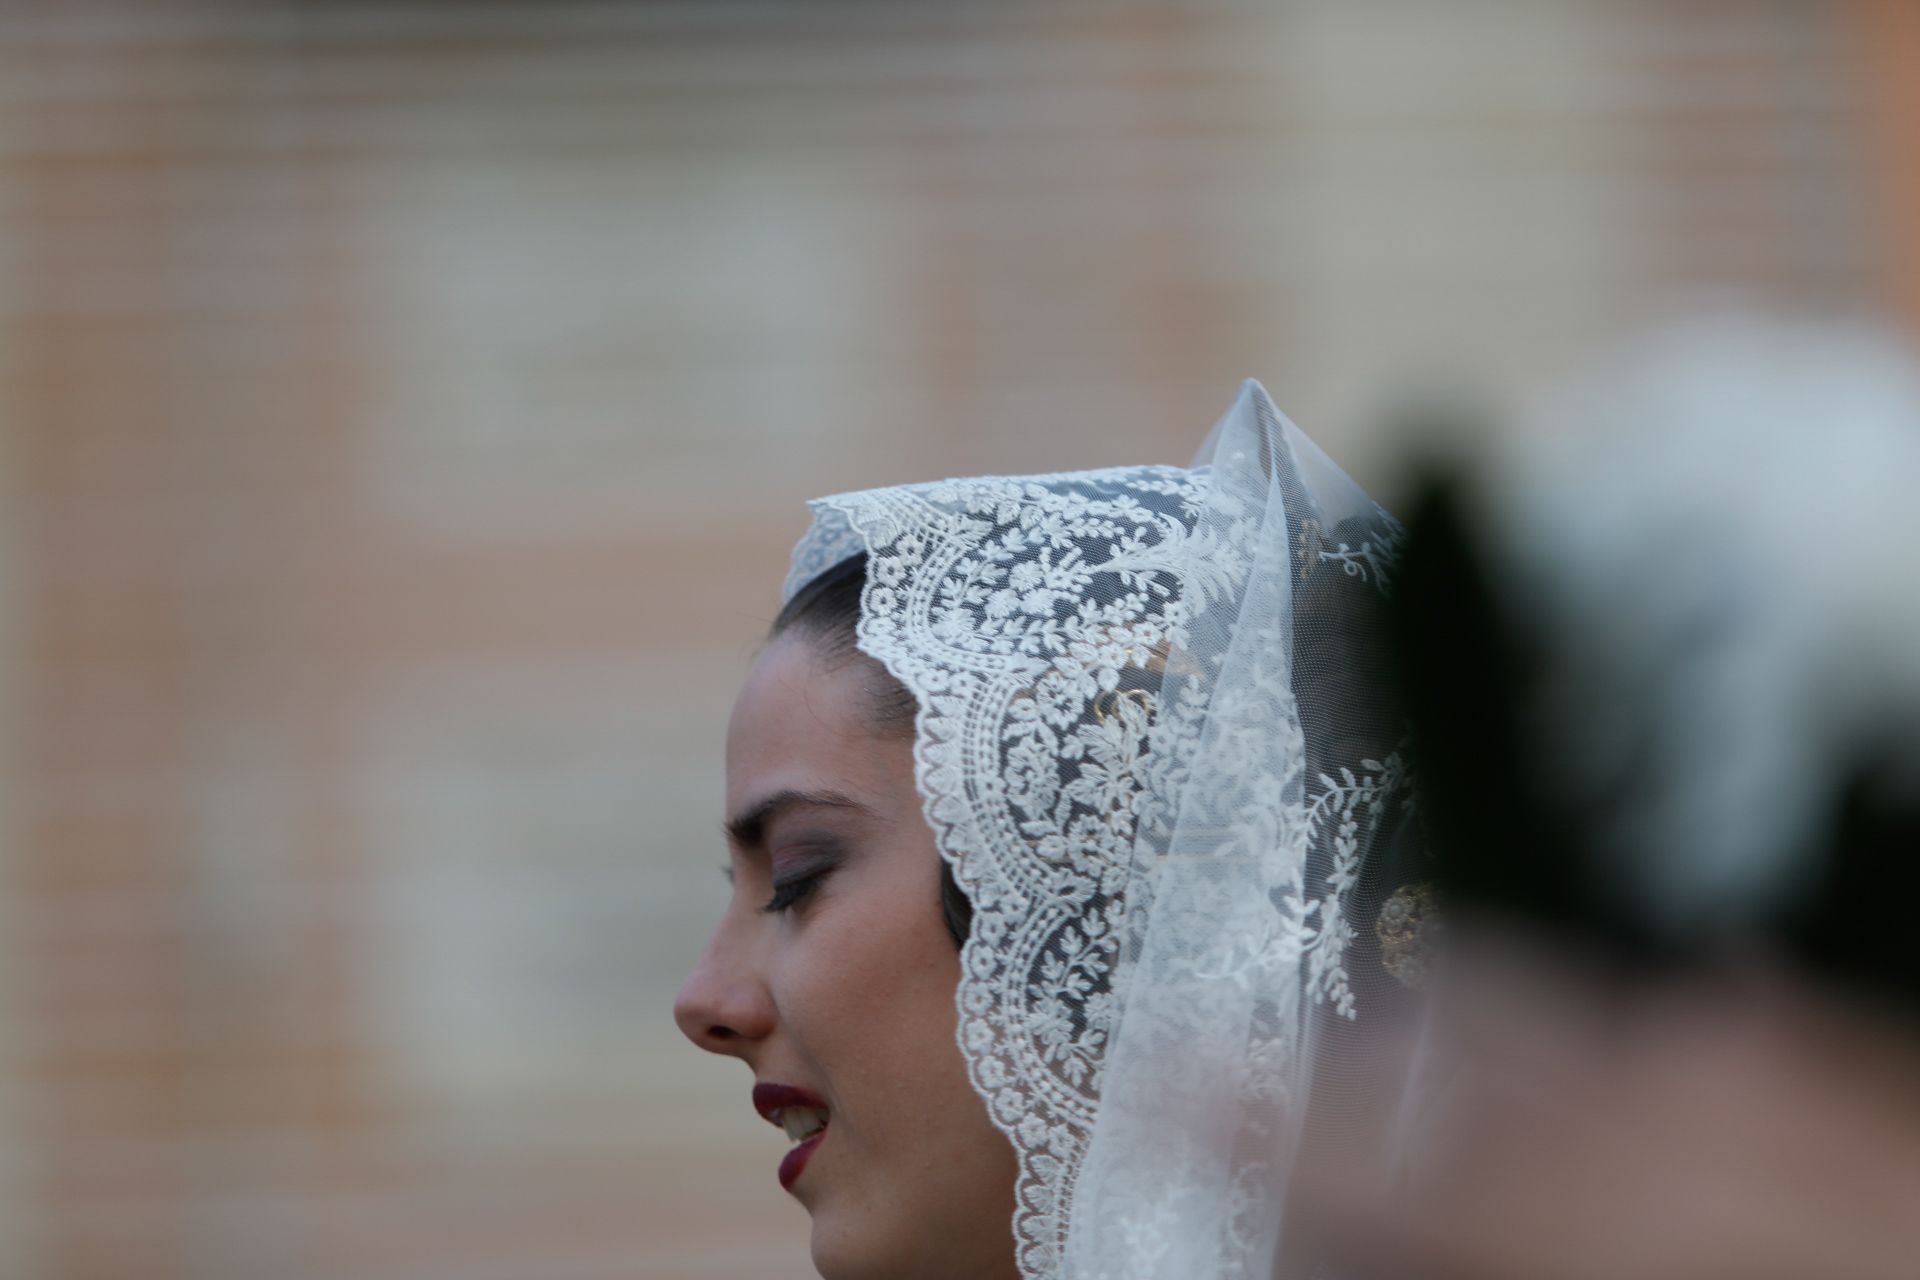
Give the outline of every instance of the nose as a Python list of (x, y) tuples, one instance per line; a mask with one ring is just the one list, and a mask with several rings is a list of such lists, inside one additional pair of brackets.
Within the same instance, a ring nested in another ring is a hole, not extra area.
[(678, 994), (674, 1006), (675, 1021), (684, 1035), (697, 1046), (713, 1053), (744, 1058), (773, 1031), (775, 1020), (772, 998), (750, 952), (722, 923)]

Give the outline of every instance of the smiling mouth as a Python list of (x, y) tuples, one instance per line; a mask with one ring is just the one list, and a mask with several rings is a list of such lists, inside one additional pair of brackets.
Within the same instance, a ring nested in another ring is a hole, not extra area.
[(819, 1097), (806, 1090), (784, 1085), (758, 1084), (753, 1089), (753, 1103), (756, 1110), (765, 1120), (783, 1129), (792, 1145), (779, 1166), (779, 1179), (782, 1187), (791, 1190), (824, 1137), (830, 1121), (830, 1111)]
[(776, 1110), (776, 1120), (785, 1131), (790, 1141), (796, 1143), (802, 1142), (825, 1130), (828, 1123), (828, 1112), (823, 1108), (800, 1106), (791, 1106)]
[(792, 1106), (778, 1109), (778, 1122), (793, 1143), (778, 1167), (777, 1175), (782, 1188), (791, 1192), (805, 1170), (814, 1152), (823, 1140), (827, 1129), (828, 1114), (824, 1108)]

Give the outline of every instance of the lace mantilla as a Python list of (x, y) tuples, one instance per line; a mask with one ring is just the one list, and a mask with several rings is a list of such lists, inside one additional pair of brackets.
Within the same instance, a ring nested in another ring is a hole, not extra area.
[[(974, 909), (958, 993), (959, 1040), (973, 1083), (1019, 1155), (1015, 1241), (1022, 1274), (1034, 1280), (1062, 1275), (1083, 1165), (1098, 1121), (1107, 1059), (1118, 1034), (1168, 1040), (1168, 1053), (1211, 1036), (1234, 1067), (1236, 1096), (1266, 1105), (1285, 1097), (1303, 1062), (1303, 1007), (1352, 1018), (1356, 1004), (1345, 958), (1354, 933), (1348, 899), (1372, 836), (1401, 793), (1400, 759), (1385, 752), (1319, 767), (1294, 683), (1299, 651), (1285, 608), (1244, 619), (1248, 601), (1313, 573), (1376, 585), (1389, 568), (1397, 528), (1373, 507), (1368, 539), (1321, 542), (1319, 511), (1288, 512), (1208, 468), (1139, 467), (1043, 476), (965, 479), (837, 496), (814, 503), (815, 526), (795, 551), (788, 595), (829, 564), (864, 549), (869, 559), (858, 641), (917, 698), (916, 772), (929, 825)], [(1291, 474), (1270, 418), (1262, 457), (1233, 456), (1269, 489)], [(1257, 1198), (1263, 1162), (1235, 1155), (1234, 1195)], [(1227, 1255), (1258, 1252), (1223, 1223), (1216, 1276), (1236, 1273)], [(1100, 1274), (1158, 1276), (1152, 1240), (1132, 1243), (1140, 1267)], [(1212, 996), (1230, 988), (1259, 1006), (1238, 1023)], [(1180, 1170), (1140, 1169), (1164, 1191), (1178, 1191)], [(1136, 1009), (1126, 1005), (1134, 971), (1153, 974)], [(1205, 868), (1207, 892), (1166, 870)]]

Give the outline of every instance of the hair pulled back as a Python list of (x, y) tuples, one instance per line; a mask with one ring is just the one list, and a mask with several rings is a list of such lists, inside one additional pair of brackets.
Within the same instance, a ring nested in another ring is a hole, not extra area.
[[(855, 662), (866, 668), (870, 722), (878, 736), (891, 739), (913, 736), (918, 706), (912, 694), (877, 661), (859, 649), (857, 632), (868, 561), (865, 551), (832, 566), (807, 582), (788, 600), (770, 627), (768, 641), (790, 634), (805, 639), (832, 665)], [(954, 879), (951, 868), (942, 858), (940, 886), (943, 920), (957, 947), (966, 940), (972, 917), (972, 905)]]

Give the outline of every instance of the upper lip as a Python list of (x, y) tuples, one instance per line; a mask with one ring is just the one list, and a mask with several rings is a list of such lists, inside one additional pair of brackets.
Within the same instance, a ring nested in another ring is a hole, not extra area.
[(824, 1111), (828, 1109), (824, 1101), (810, 1091), (795, 1086), (773, 1083), (758, 1083), (752, 1089), (752, 1100), (755, 1110), (772, 1125), (780, 1126), (782, 1110), (792, 1107), (805, 1107)]

